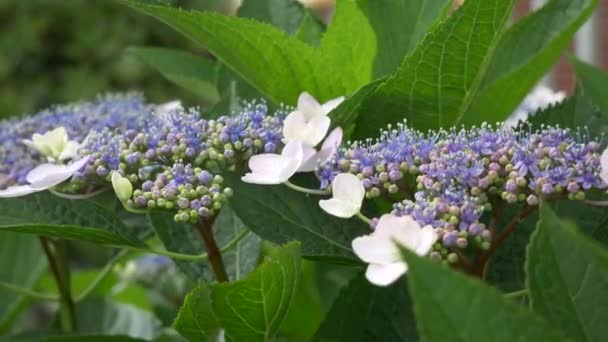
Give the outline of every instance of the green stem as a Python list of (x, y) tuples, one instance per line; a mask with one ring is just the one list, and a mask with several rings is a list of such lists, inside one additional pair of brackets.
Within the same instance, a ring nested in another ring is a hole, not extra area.
[(109, 274), (117, 263), (129, 254), (132, 251), (126, 250), (121, 250), (112, 258), (111, 258), (101, 271), (97, 274), (96, 278), (92, 281), (86, 289), (82, 291), (79, 295), (74, 298), (75, 302), (77, 303), (83, 300), (94, 291), (96, 290), (101, 283)]
[(328, 195), (332, 192), (329, 188), (326, 190), (318, 190), (305, 188), (286, 181), (283, 184), (292, 189), (303, 193), (317, 195)]
[(362, 213), (359, 212), (355, 215), (364, 222), (369, 225), (371, 225), (371, 220), (362, 214)]
[[(166, 256), (175, 259), (179, 260), (194, 261), (204, 261), (209, 259), (209, 255), (206, 253), (196, 255), (192, 254), (185, 254), (181, 253), (162, 250), (120, 245), (108, 245), (106, 246), (120, 248), (132, 251)], [(222, 253), (231, 249), (243, 238), (250, 232), (245, 229), (238, 234), (235, 238), (230, 241), (223, 247), (220, 250)]]
[(65, 194), (51, 188), (49, 192), (58, 197), (66, 199), (75, 200), (89, 199), (94, 197), (111, 189), (112, 188), (104, 188), (85, 194)]
[(55, 294), (49, 294), (37, 292), (30, 289), (25, 288), (15, 285), (1, 281), (0, 282), (0, 288), (9, 291), (31, 298), (39, 300), (48, 301), (59, 301), (59, 296)]
[(504, 294), (503, 296), (506, 298), (513, 299), (521, 297), (526, 296), (529, 294), (529, 290), (527, 288), (525, 289), (524, 289), (508, 293)]
[(71, 291), (70, 277), (67, 256), (67, 246), (65, 241), (58, 241), (54, 244), (55, 250), (55, 254), (51, 249), (51, 240), (45, 237), (40, 237), (40, 241), (47, 258), (49, 266), (59, 292), (59, 297), (60, 305), (59, 312), (61, 328), (65, 332), (73, 332), (76, 326), (74, 306)]
[(215, 217), (208, 220), (201, 220), (196, 226), (204, 242), (207, 252), (208, 258), (214, 272), (217, 282), (228, 282), (229, 280), (224, 264), (221, 252), (218, 247), (214, 237), (212, 228)]

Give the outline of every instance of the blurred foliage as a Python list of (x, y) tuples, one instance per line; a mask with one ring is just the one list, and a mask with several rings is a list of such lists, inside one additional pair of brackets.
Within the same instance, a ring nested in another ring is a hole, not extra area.
[[(136, 90), (144, 92), (149, 101), (160, 102), (178, 98), (188, 104), (199, 104), (196, 95), (175, 86), (144, 64), (135, 55), (125, 52), (128, 46), (145, 45), (170, 46), (200, 53), (193, 44), (165, 25), (159, 25), (157, 21), (129, 10), (115, 1), (59, 0), (0, 0), (0, 118), (32, 112), (53, 104), (90, 98), (101, 92)], [(228, 11), (228, 1), (190, 0), (172, 0), (172, 4), (185, 8), (208, 9)]]

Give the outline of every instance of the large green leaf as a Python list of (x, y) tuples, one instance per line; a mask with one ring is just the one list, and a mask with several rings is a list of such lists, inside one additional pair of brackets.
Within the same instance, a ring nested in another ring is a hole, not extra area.
[(527, 121), (537, 128), (543, 125), (558, 125), (566, 128), (577, 129), (581, 127), (586, 127), (589, 133), (594, 137), (598, 137), (608, 130), (608, 113), (600, 110), (587, 94), (587, 89), (579, 86), (574, 96), (570, 97), (558, 104), (549, 107), (530, 116)]
[(0, 200), (0, 231), (11, 231), (45, 236), (64, 239), (76, 240), (114, 246), (130, 246), (143, 247), (144, 245), (131, 230), (126, 227), (113, 213), (91, 201), (79, 200), (66, 200), (45, 192), (18, 198)]
[(585, 93), (604, 113), (608, 113), (608, 98), (605, 93), (608, 88), (608, 73), (605, 71), (577, 59), (573, 58), (572, 61), (579, 81), (585, 91)]
[(290, 34), (296, 33), (306, 12), (302, 5), (296, 0), (244, 0), (241, 5), (238, 11), (238, 17), (250, 18), (269, 23), (281, 29)]
[(397, 71), (371, 94), (361, 109), (355, 137), (362, 138), (374, 136), (389, 123), (395, 123), (406, 117), (409, 125), (419, 129), (425, 129), (451, 126), (461, 120), (480, 85), (481, 80), (494, 53), (505, 24), (510, 15), (514, 0), (468, 0), (445, 21), (429, 33), (403, 61)]
[(181, 87), (199, 95), (207, 106), (212, 106), (220, 101), (220, 95), (215, 85), (216, 71), (216, 62), (204, 57), (181, 51), (157, 47), (139, 47), (128, 49), (133, 53), (143, 60), (147, 64), (161, 73), (165, 78)]
[(325, 320), (315, 335), (314, 341), (347, 341), (351, 342), (364, 341), (418, 341), (415, 322), (411, 308), (411, 301), (404, 281), (400, 281), (387, 288), (382, 288), (371, 285), (363, 275), (359, 275), (344, 288), (328, 313)]
[(466, 342), (487, 341), (564, 341), (564, 336), (540, 317), (533, 314), (521, 306), (511, 302), (493, 288), (477, 280), (425, 258), (419, 257), (408, 251), (403, 251), (409, 267), (407, 279), (414, 304), (414, 310), (419, 334), (422, 340), (427, 342), (460, 341)]
[(378, 53), (375, 60), (374, 75), (380, 77), (393, 73), (406, 55), (414, 49), (432, 27), (445, 17), (452, 4), (452, 0), (386, 0), (382, 1), (372, 0), (357, 0), (358, 4), (366, 15), (376, 34)]
[(237, 194), (230, 199), (230, 205), (238, 216), (247, 223), (249, 228), (262, 238), (280, 244), (295, 240), (302, 242), (302, 253), (306, 256), (324, 258), (336, 258), (342, 260), (353, 260), (354, 256), (351, 249), (351, 241), (356, 237), (369, 232), (368, 228), (357, 219), (340, 219), (323, 212), (318, 205), (319, 197), (312, 197), (292, 190), (284, 186), (262, 186), (244, 183), (235, 174), (226, 174), (225, 178), (230, 187), (234, 189)]
[(578, 232), (576, 227), (569, 222), (560, 220), (549, 207), (543, 206), (541, 210), (541, 218), (529, 248), (526, 266), (532, 310), (544, 316), (555, 326), (559, 327), (575, 341), (603, 341), (608, 333), (604, 318), (608, 316), (608, 253), (593, 241)]
[(211, 297), (212, 287), (207, 284), (203, 283), (187, 295), (176, 319), (173, 326), (179, 333), (190, 341), (216, 341), (221, 329), (213, 310), (211, 303)]
[[(149, 214), (151, 223), (160, 239), (168, 250), (192, 255), (205, 253), (206, 250), (201, 236), (195, 227), (189, 224), (176, 223), (170, 213), (159, 211), (154, 211)], [(260, 253), (261, 239), (254, 234), (250, 233), (238, 242), (234, 248), (223, 254), (224, 262), (230, 280), (238, 280), (253, 270), (258, 262)], [(220, 248), (227, 244), (246, 229), (244, 225), (229, 207), (225, 207), (219, 214), (213, 227), (214, 235), (216, 242)], [(194, 261), (174, 260), (179, 268), (189, 277), (194, 280), (214, 280), (206, 261)]]
[(321, 100), (325, 100), (349, 93), (370, 81), (375, 53), (375, 36), (365, 17), (352, 0), (339, 0), (334, 20), (320, 43), (320, 47), (316, 49), (294, 37), (290, 37), (283, 31), (270, 25), (249, 19), (192, 11), (188, 11), (162, 6), (147, 4), (141, 1), (123, 0), (128, 5), (161, 20), (214, 53), (218, 58), (274, 102), (279, 103), (295, 104), (298, 96), (302, 91), (308, 91)]
[[(0, 232), (0, 281), (26, 288), (31, 288), (35, 286), (47, 266), (46, 259), (40, 247), (40, 243), (36, 237), (29, 235), (5, 232)], [(0, 334), (8, 328), (12, 320), (19, 311), (26, 299), (22, 296), (2, 290), (0, 293)], [(14, 266), (19, 264), (19, 268)]]
[(202, 285), (189, 294), (174, 324), (175, 329), (191, 341), (204, 341), (217, 334), (220, 328), (224, 330), (227, 339), (237, 341), (267, 341), (276, 334), (289, 309), (298, 281), (300, 265), (300, 252), (299, 243), (293, 242), (274, 251), (259, 268), (244, 279), (230, 283), (218, 283), (211, 285)]
[(477, 124), (483, 121), (494, 122), (506, 119), (538, 81), (557, 61), (577, 30), (586, 20), (598, 4), (598, 0), (551, 0), (544, 7), (523, 19), (506, 32), (496, 49), (494, 56), (483, 79), (480, 89), (470, 106), (470, 110), (464, 118), (465, 123)]

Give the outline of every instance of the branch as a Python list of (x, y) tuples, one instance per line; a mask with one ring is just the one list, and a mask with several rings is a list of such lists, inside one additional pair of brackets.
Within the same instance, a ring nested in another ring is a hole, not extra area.
[(208, 258), (214, 272), (217, 282), (229, 282), (228, 276), (226, 271), (221, 253), (214, 238), (213, 233), (212, 227), (215, 220), (215, 215), (214, 217), (206, 220), (201, 220), (196, 226), (205, 244)]
[(498, 248), (508, 237), (512, 232), (518, 225), (524, 219), (538, 207), (526, 205), (511, 222), (507, 225), (498, 238), (494, 240), (487, 251), (486, 251), (480, 256), (476, 265), (474, 274), (480, 278), (483, 278), (485, 272), (487, 272), (486, 266), (489, 260)]

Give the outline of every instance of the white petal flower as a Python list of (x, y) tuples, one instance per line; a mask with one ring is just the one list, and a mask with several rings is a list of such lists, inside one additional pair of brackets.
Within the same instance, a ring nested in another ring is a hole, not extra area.
[(282, 151), (281, 155), (275, 154), (263, 154), (252, 156), (249, 160), (249, 167), (251, 172), (242, 177), (243, 182), (258, 184), (280, 184), (289, 180), (289, 178), (295, 174), (302, 162), (303, 156), (303, 146), (301, 142), (297, 140), (292, 140), (286, 144)]
[(422, 227), (409, 216), (399, 217), (387, 214), (381, 217), (373, 233), (353, 240), (352, 245), (355, 254), (365, 262), (369, 263), (366, 274), (367, 279), (372, 283), (379, 286), (388, 286), (408, 271), (408, 266), (403, 260), (398, 245), (409, 249), (421, 256), (426, 255), (430, 250), (437, 239), (435, 229), (429, 225)]
[(33, 188), (29, 185), (19, 185), (17, 186), (12, 186), (0, 191), (0, 198), (8, 198), (19, 197), (31, 194), (32, 193), (39, 191)]
[(602, 154), (600, 158), (600, 162), (601, 166), (600, 171), (600, 176), (604, 183), (608, 185), (608, 147)]
[(117, 196), (121, 202), (125, 202), (130, 199), (133, 192), (133, 187), (131, 182), (126, 178), (121, 175), (117, 172), (112, 172), (111, 179), (112, 185), (115, 192)]
[(344, 99), (344, 97), (340, 97), (329, 101), (321, 105), (309, 94), (305, 92), (299, 96), (297, 109), (289, 114), (285, 119), (283, 128), (284, 142), (288, 142), (292, 140), (300, 140), (305, 144), (311, 146), (315, 146), (323, 140), (329, 128), (331, 121), (327, 115), (332, 110), (340, 104)]
[(349, 218), (359, 213), (365, 194), (365, 190), (361, 181), (354, 175), (347, 173), (341, 173), (336, 176), (332, 183), (332, 198), (328, 200), (320, 200), (319, 205), (323, 210), (332, 215), (343, 218)]
[(78, 149), (79, 149), (81, 145), (75, 141), (68, 141), (63, 150), (60, 154), (58, 158), (60, 161), (67, 160), (76, 158), (78, 155)]
[(83, 158), (69, 165), (53, 164), (42, 164), (33, 169), (27, 174), (26, 179), (29, 184), (10, 187), (4, 190), (0, 190), (0, 198), (18, 197), (45, 190), (52, 188), (70, 178), (88, 162), (88, 158)]
[(170, 118), (170, 114), (176, 111), (183, 109), (181, 102), (182, 101), (176, 100), (162, 104), (158, 105), (157, 105), (154, 112), (156, 116), (162, 120), (167, 120)]
[(304, 151), (303, 162), (297, 172), (310, 172), (315, 170), (316, 166), (329, 160), (337, 151), (342, 142), (343, 132), (341, 128), (337, 127), (326, 137), (319, 151), (304, 145)]
[(58, 127), (43, 134), (34, 133), (32, 140), (23, 140), (24, 145), (36, 150), (45, 156), (56, 161), (71, 159), (77, 156), (77, 151), (80, 146), (76, 141), (69, 141), (66, 129), (63, 127)]

